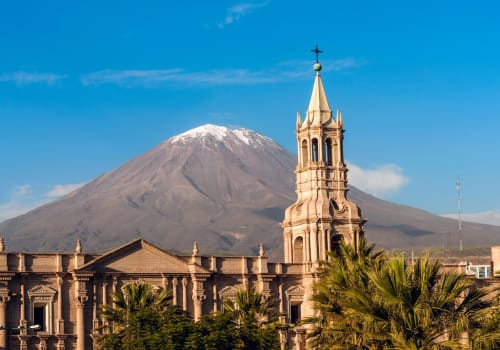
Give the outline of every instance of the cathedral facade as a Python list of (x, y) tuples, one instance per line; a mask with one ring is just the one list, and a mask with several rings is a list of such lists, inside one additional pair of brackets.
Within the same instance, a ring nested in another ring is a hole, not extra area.
[[(347, 170), (343, 157), (343, 115), (337, 110), (335, 118), (329, 105), (320, 75), (321, 65), (316, 62), (314, 84), (309, 106), (304, 119), (298, 114), (296, 127), (298, 159), (296, 171), (297, 201), (286, 209), (282, 224), (283, 236), (284, 262), (269, 262), (263, 246), (259, 247), (259, 256), (200, 256), (198, 245), (194, 242), (192, 254), (184, 256), (175, 255), (142, 239), (135, 240), (103, 254), (90, 254), (83, 251), (81, 244), (77, 242), (74, 253), (17, 253), (8, 251), (0, 239), (0, 349), (79, 350), (93, 350), (93, 338), (97, 335), (95, 329), (102, 324), (98, 306), (111, 304), (111, 294), (129, 283), (144, 281), (170, 292), (174, 304), (178, 305), (196, 320), (205, 314), (222, 310), (225, 298), (232, 298), (239, 289), (249, 287), (278, 300), (278, 311), (283, 323), (293, 325), (314, 313), (311, 298), (320, 260), (325, 260), (341, 239), (355, 246), (363, 235), (364, 220), (358, 207), (347, 198)], [(283, 348), (305, 349), (305, 330), (299, 327), (291, 327), (280, 334)]]

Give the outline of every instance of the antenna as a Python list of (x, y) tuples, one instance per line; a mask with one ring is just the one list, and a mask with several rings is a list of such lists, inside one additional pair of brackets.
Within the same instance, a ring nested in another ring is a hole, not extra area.
[(460, 252), (464, 251), (463, 250), (462, 230), (462, 226), (461, 205), (462, 200), (461, 193), (461, 184), (460, 179), (457, 179), (456, 183), (457, 197), (457, 203), (458, 223), (458, 229), (460, 240)]

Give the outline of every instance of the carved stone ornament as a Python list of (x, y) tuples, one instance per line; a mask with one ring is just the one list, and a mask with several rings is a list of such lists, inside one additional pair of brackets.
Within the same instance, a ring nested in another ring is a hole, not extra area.
[(230, 298), (228, 299), (234, 300), (235, 296), (237, 292), (237, 289), (231, 286), (227, 286), (220, 290), (218, 294), (221, 299)]
[(52, 301), (57, 292), (53, 289), (47, 286), (39, 285), (27, 291), (28, 296), (30, 300), (41, 301)]
[(289, 301), (303, 301), (304, 295), (304, 288), (301, 286), (294, 286), (287, 289), (285, 293)]

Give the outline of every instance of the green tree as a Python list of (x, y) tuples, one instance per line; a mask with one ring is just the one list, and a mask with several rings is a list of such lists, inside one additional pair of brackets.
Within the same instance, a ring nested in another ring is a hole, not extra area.
[(196, 323), (195, 331), (189, 340), (189, 345), (188, 350), (231, 350), (236, 349), (239, 343), (238, 332), (232, 316), (229, 312), (216, 312), (218, 313), (207, 315), (203, 315), (199, 322)]
[(500, 349), (500, 296), (497, 288), (491, 292), (497, 294), (493, 301), (491, 309), (489, 311), (482, 319), (476, 320), (470, 335), (472, 349), (493, 350)]
[(253, 289), (246, 289), (236, 292), (234, 300), (227, 299), (224, 305), (224, 313), (228, 315), (234, 324), (238, 337), (236, 345), (233, 349), (251, 350), (249, 349), (261, 350), (271, 350), (280, 348), (277, 326), (276, 302), (272, 299), (267, 298)]
[(121, 290), (112, 295), (113, 305), (103, 305), (101, 311), (104, 323), (98, 330), (104, 333), (96, 338), (97, 349), (151, 350), (155, 349), (176, 350), (182, 350), (190, 335), (193, 331), (193, 322), (185, 316), (184, 312), (177, 307), (170, 306), (170, 297), (163, 291), (155, 291), (151, 285), (146, 283), (132, 283), (127, 285)]
[(428, 257), (417, 259), (415, 263), (409, 263), (402, 257), (387, 259), (383, 253), (377, 253), (362, 240), (357, 251), (352, 248), (341, 244), (338, 255), (332, 254), (321, 270), (322, 277), (316, 288), (315, 304), (321, 316), (308, 320), (313, 326), (309, 341), (321, 349), (452, 349), (467, 348), (474, 342), (473, 337), (466, 336), (479, 331), (482, 323), (490, 312), (491, 301), (486, 297), (487, 291), (471, 279), (461, 274), (441, 271), (441, 264), (437, 261), (431, 262)]
[(165, 309), (170, 303), (171, 299), (165, 291), (156, 292), (151, 285), (147, 283), (131, 283), (124, 286), (122, 290), (116, 292), (112, 294), (113, 305), (103, 305), (101, 309), (101, 314), (106, 323), (102, 328), (105, 330), (119, 330), (124, 327), (127, 327), (129, 318), (134, 315), (137, 311), (146, 310), (152, 310), (159, 311)]
[(352, 306), (352, 298), (356, 295), (373, 295), (374, 289), (369, 276), (370, 272), (382, 268), (386, 258), (381, 251), (374, 251), (374, 245), (368, 245), (363, 238), (359, 243), (358, 250), (349, 245), (340, 244), (337, 251), (331, 253), (328, 261), (324, 262), (320, 270), (320, 282), (315, 285), (316, 292), (313, 298), (315, 306), (318, 311), (318, 316), (306, 319), (304, 323), (312, 325), (312, 329), (308, 336), (309, 343), (319, 349), (383, 349), (388, 343), (379, 337), (383, 330), (379, 329), (379, 324), (370, 321), (370, 317), (358, 312)]

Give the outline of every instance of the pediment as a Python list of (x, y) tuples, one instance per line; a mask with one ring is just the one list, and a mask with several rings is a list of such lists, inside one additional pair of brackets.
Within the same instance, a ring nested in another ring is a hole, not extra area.
[(183, 259), (160, 248), (142, 239), (138, 239), (108, 252), (78, 268), (77, 271), (90, 271), (100, 273), (107, 273), (114, 272), (138, 274), (159, 273), (171, 273), (184, 274), (192, 272), (199, 273), (210, 273), (209, 271), (198, 265), (190, 263)]
[(53, 289), (47, 286), (39, 285), (34, 287), (27, 291), (29, 297), (44, 296), (53, 296), (56, 294), (56, 290)]
[(230, 286), (229, 286), (222, 288), (218, 293), (221, 298), (234, 298), (238, 290), (234, 287)]
[(298, 285), (297, 286), (293, 286), (287, 289), (285, 293), (286, 293), (287, 296), (293, 296), (302, 297), (304, 294), (304, 289), (302, 286)]

